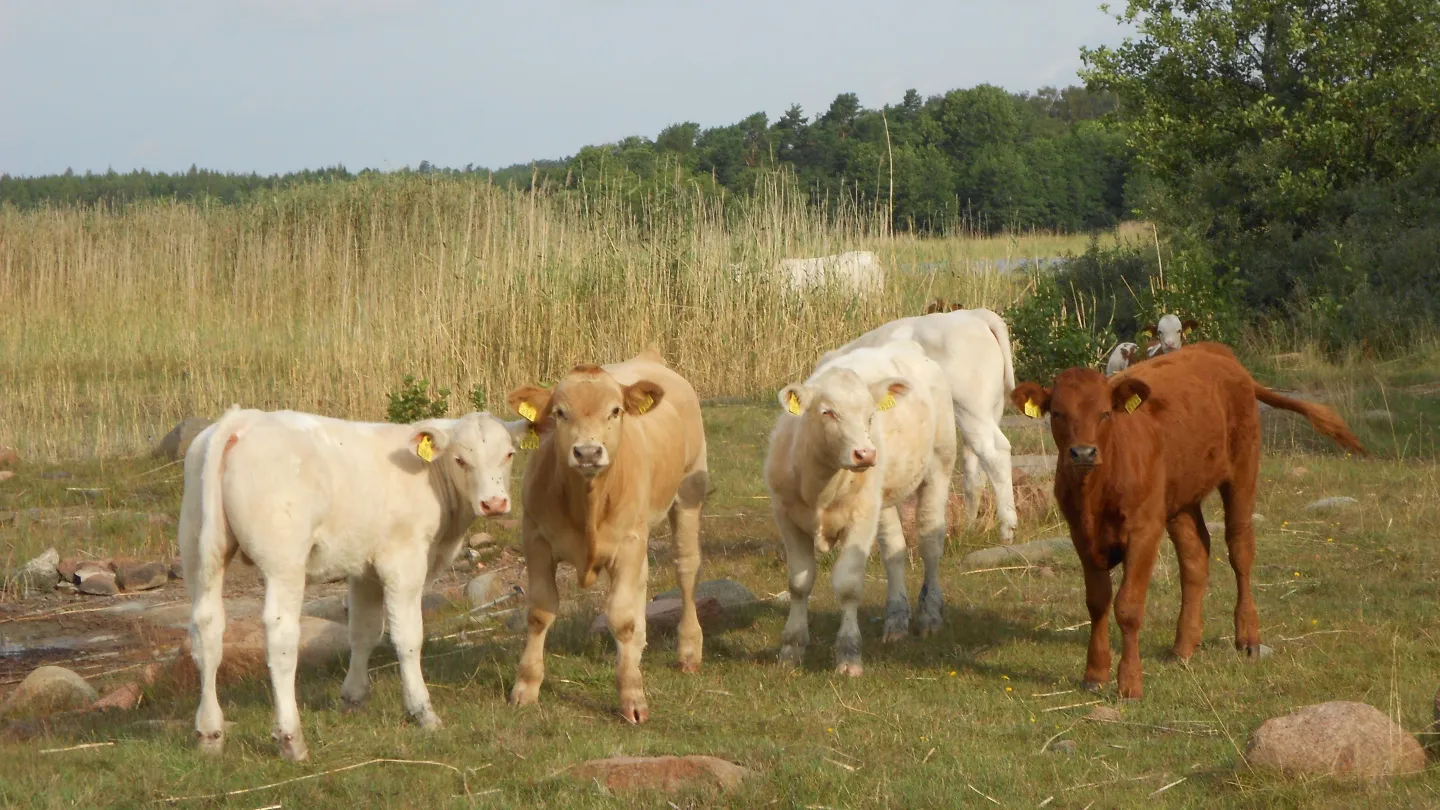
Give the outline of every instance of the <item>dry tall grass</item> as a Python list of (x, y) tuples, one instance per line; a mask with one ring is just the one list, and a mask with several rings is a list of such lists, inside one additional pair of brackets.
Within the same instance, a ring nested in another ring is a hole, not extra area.
[[(380, 177), (342, 185), (305, 187), (238, 208), (151, 202), (118, 210), (65, 208), (34, 212), (0, 210), (0, 347), (0, 443), (14, 444), (31, 459), (103, 456), (143, 451), (180, 417), (215, 414), (231, 403), (263, 408), (292, 408), (351, 418), (382, 419), (387, 394), (407, 372), (464, 393), (479, 385), (494, 402), (516, 383), (550, 379), (579, 361), (615, 361), (652, 343), (707, 396), (761, 394), (805, 373), (820, 352), (888, 319), (917, 312), (935, 294), (968, 306), (1004, 306), (1015, 292), (987, 261), (1049, 256), (1083, 248), (1084, 237), (917, 238), (887, 234), (882, 218), (854, 206), (827, 213), (811, 208), (790, 179), (778, 174), (749, 198), (706, 196), (691, 188), (638, 200), (620, 190), (524, 193), (456, 179)], [(766, 272), (779, 257), (826, 255), (859, 247), (879, 252), (892, 277), (882, 298), (857, 304), (832, 289), (795, 301)], [(462, 393), (451, 397), (452, 412), (465, 407)]]

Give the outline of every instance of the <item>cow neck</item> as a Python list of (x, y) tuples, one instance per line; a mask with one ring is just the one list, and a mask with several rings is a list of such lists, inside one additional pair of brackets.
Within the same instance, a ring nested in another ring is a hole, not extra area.
[(627, 430), (623, 426), (620, 438), (609, 466), (597, 475), (587, 478), (575, 471), (557, 455), (565, 502), (571, 514), (583, 514), (582, 525), (586, 558), (584, 566), (577, 571), (580, 587), (589, 587), (598, 576), (599, 568), (613, 557), (617, 541), (615, 534), (617, 530), (623, 532), (627, 527), (617, 525), (615, 518), (627, 493), (627, 465), (619, 463), (623, 457)]
[(824, 454), (812, 454), (803, 424), (797, 436), (796, 457), (801, 458), (799, 488), (802, 501), (815, 509), (823, 509), (840, 498), (853, 487), (863, 485), (865, 472), (856, 472), (844, 469), (836, 465), (816, 460)]

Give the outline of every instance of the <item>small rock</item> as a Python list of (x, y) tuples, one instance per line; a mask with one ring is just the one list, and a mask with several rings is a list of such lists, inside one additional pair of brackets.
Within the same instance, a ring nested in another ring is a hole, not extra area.
[(1244, 756), (1251, 766), (1272, 769), (1290, 776), (1331, 776), (1371, 778), (1421, 771), (1426, 765), (1425, 753), (1415, 739), (1379, 710), (1366, 704), (1346, 701), (1335, 701), (1306, 707), (1287, 715), (1267, 720), (1254, 734)]
[(16, 473), (10, 470), (0, 470), (0, 482), (3, 482), (15, 477)]
[[(1274, 652), (1273, 648), (1272, 648), (1267, 645), (1261, 644), (1259, 647), (1258, 660), (1264, 660), (1270, 658)], [(1237, 655), (1244, 655), (1243, 651), (1236, 650)]]
[(18, 452), (13, 447), (5, 446), (0, 446), (0, 468), (9, 468), (18, 466), (20, 459)]
[(969, 553), (961, 561), (962, 566), (967, 570), (996, 567), (1004, 565), (1018, 565), (1031, 564), (1048, 559), (1068, 549), (1073, 549), (1073, 542), (1068, 538), (1050, 538), (1017, 545), (992, 547)]
[[(646, 604), (646, 615), (647, 635), (671, 631), (678, 627), (683, 611), (683, 602), (678, 598), (654, 600)], [(711, 597), (702, 599), (697, 596), (696, 603), (697, 618), (703, 623), (713, 619), (721, 613), (721, 605), (717, 598)], [(607, 617), (603, 613), (594, 619), (590, 627), (590, 633), (603, 633), (609, 630)]]
[(1387, 410), (1367, 410), (1360, 415), (1363, 421), (1375, 424), (1389, 424), (1393, 423), (1393, 414)]
[(495, 540), (488, 532), (476, 532), (467, 538), (467, 546), (472, 549), (478, 549), (490, 547), (495, 545)]
[(54, 589), (60, 578), (58, 567), (60, 560), (58, 552), (53, 548), (49, 548), (39, 556), (27, 562), (10, 576), (10, 587), (20, 592), (22, 596), (34, 592), (46, 592)]
[(116, 568), (114, 562), (109, 559), (102, 559), (100, 560), (82, 560), (76, 563), (73, 570), (73, 574), (77, 581), (91, 573), (99, 572), (110, 573), (115, 573)]
[(113, 710), (128, 711), (138, 707), (143, 691), (141, 683), (132, 681), (125, 683), (106, 694), (94, 703), (91, 708), (100, 711)]
[(83, 497), (87, 502), (96, 500), (103, 497), (105, 490), (100, 488), (68, 488), (67, 491), (75, 493)]
[(98, 693), (82, 677), (70, 670), (54, 666), (42, 666), (31, 672), (9, 696), (0, 708), (0, 716), (22, 712), (33, 713), (84, 707), (93, 703), (98, 697)]
[[(695, 590), (695, 597), (697, 601), (697, 611), (699, 601), (706, 598), (715, 598), (722, 608), (729, 609), (758, 601), (756, 595), (740, 583), (731, 579), (716, 579), (698, 583)], [(680, 590), (676, 588), (654, 596), (654, 600), (669, 599), (680, 600)]]
[(336, 595), (313, 600), (305, 603), (302, 607), (302, 615), (309, 616), (343, 624), (348, 623), (348, 611), (345, 596)]
[(570, 775), (583, 782), (598, 782), (608, 790), (649, 789), (671, 793), (702, 787), (718, 787), (727, 792), (735, 790), (751, 772), (747, 769), (733, 763), (713, 757), (692, 755), (683, 757), (668, 756), (654, 757), (615, 757), (607, 759), (587, 761), (570, 769)]
[(171, 562), (169, 572), (169, 576), (174, 579), (183, 580), (184, 576), (184, 569), (182, 557), (174, 557)]
[(57, 470), (55, 471), (49, 471), (41, 473), (39, 477), (44, 480), (65, 480), (73, 477), (71, 473), (64, 471)]
[(1066, 739), (1057, 741), (1053, 743), (1049, 746), (1049, 750), (1055, 753), (1070, 755), (1077, 754), (1079, 750), (1078, 745), (1075, 741)]
[(1286, 474), (1288, 478), (1297, 479), (1308, 476), (1311, 472), (1308, 468), (1301, 466), (1296, 466), (1289, 469)]
[(1042, 566), (1035, 567), (1034, 573), (1039, 579), (1054, 580), (1057, 576), (1056, 572), (1048, 566)]
[(510, 531), (518, 529), (521, 525), (521, 520), (514, 518), (502, 518), (492, 521), (500, 528)]
[(1347, 496), (1337, 496), (1320, 499), (1310, 503), (1304, 507), (1304, 511), (1308, 512), (1334, 510), (1345, 509), (1357, 504), (1358, 502), (1355, 498)]
[(422, 597), (422, 606), (421, 604), (422, 617), (428, 619), (449, 607), (451, 603), (450, 598), (444, 594), (431, 592), (433, 593), (425, 593)]
[(157, 458), (162, 457), (174, 462), (182, 459), (196, 436), (212, 423), (211, 420), (195, 417), (189, 417), (178, 423), (161, 441), (152, 454)]
[(507, 589), (496, 572), (487, 572), (470, 580), (465, 589), (465, 598), (470, 607), (474, 609), (492, 603), (502, 595)]
[(57, 571), (62, 582), (74, 582), (77, 568), (80, 562), (78, 559), (72, 557), (61, 560), (57, 566)]
[(1086, 714), (1085, 719), (1098, 722), (1120, 722), (1122, 718), (1121, 712), (1113, 707), (1102, 705), (1096, 705)]
[(169, 579), (169, 570), (165, 564), (158, 562), (129, 562), (117, 566), (116, 577), (117, 584), (125, 591), (130, 592), (149, 590), (165, 586)]
[(79, 576), (78, 589), (81, 593), (104, 596), (113, 596), (119, 593), (115, 574), (108, 571), (92, 571)]

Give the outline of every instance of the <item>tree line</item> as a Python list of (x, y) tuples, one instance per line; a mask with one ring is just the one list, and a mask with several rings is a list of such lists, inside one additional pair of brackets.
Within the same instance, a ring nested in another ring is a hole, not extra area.
[[(1129, 214), (1145, 185), (1134, 173), (1132, 152), (1122, 135), (1100, 120), (1119, 106), (1115, 92), (1046, 87), (1034, 93), (1011, 93), (989, 84), (925, 97), (910, 89), (898, 103), (865, 109), (854, 93), (840, 93), (823, 113), (811, 117), (797, 104), (773, 121), (761, 111), (731, 125), (703, 128), (695, 121), (671, 124), (653, 138), (636, 135), (611, 144), (586, 146), (567, 159), (538, 161), (492, 170), (481, 167), (442, 168), (425, 161), (400, 171), (470, 176), (527, 190), (536, 185), (569, 190), (600, 179), (644, 193), (677, 182), (694, 182), (735, 194), (750, 194), (762, 178), (780, 168), (791, 171), (818, 205), (847, 200), (891, 209), (896, 228), (933, 233), (958, 226), (974, 232), (1032, 228), (1075, 231), (1110, 227)], [(192, 167), (186, 172), (73, 173), (35, 177), (0, 176), (0, 202), (25, 208), (51, 204), (117, 204), (156, 198), (237, 203), (265, 191), (307, 184), (348, 181), (375, 170), (353, 173), (342, 166), (269, 176), (215, 172)]]

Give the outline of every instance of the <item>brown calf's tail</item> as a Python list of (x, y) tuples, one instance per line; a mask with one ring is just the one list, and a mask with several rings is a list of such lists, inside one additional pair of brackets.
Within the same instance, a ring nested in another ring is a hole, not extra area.
[(1363, 456), (1369, 456), (1368, 452), (1349, 428), (1345, 421), (1332, 409), (1324, 405), (1306, 402), (1281, 395), (1266, 388), (1258, 383), (1254, 383), (1254, 391), (1257, 400), (1272, 407), (1291, 411), (1304, 415), (1310, 422), (1316, 431), (1328, 437), (1342, 447)]

